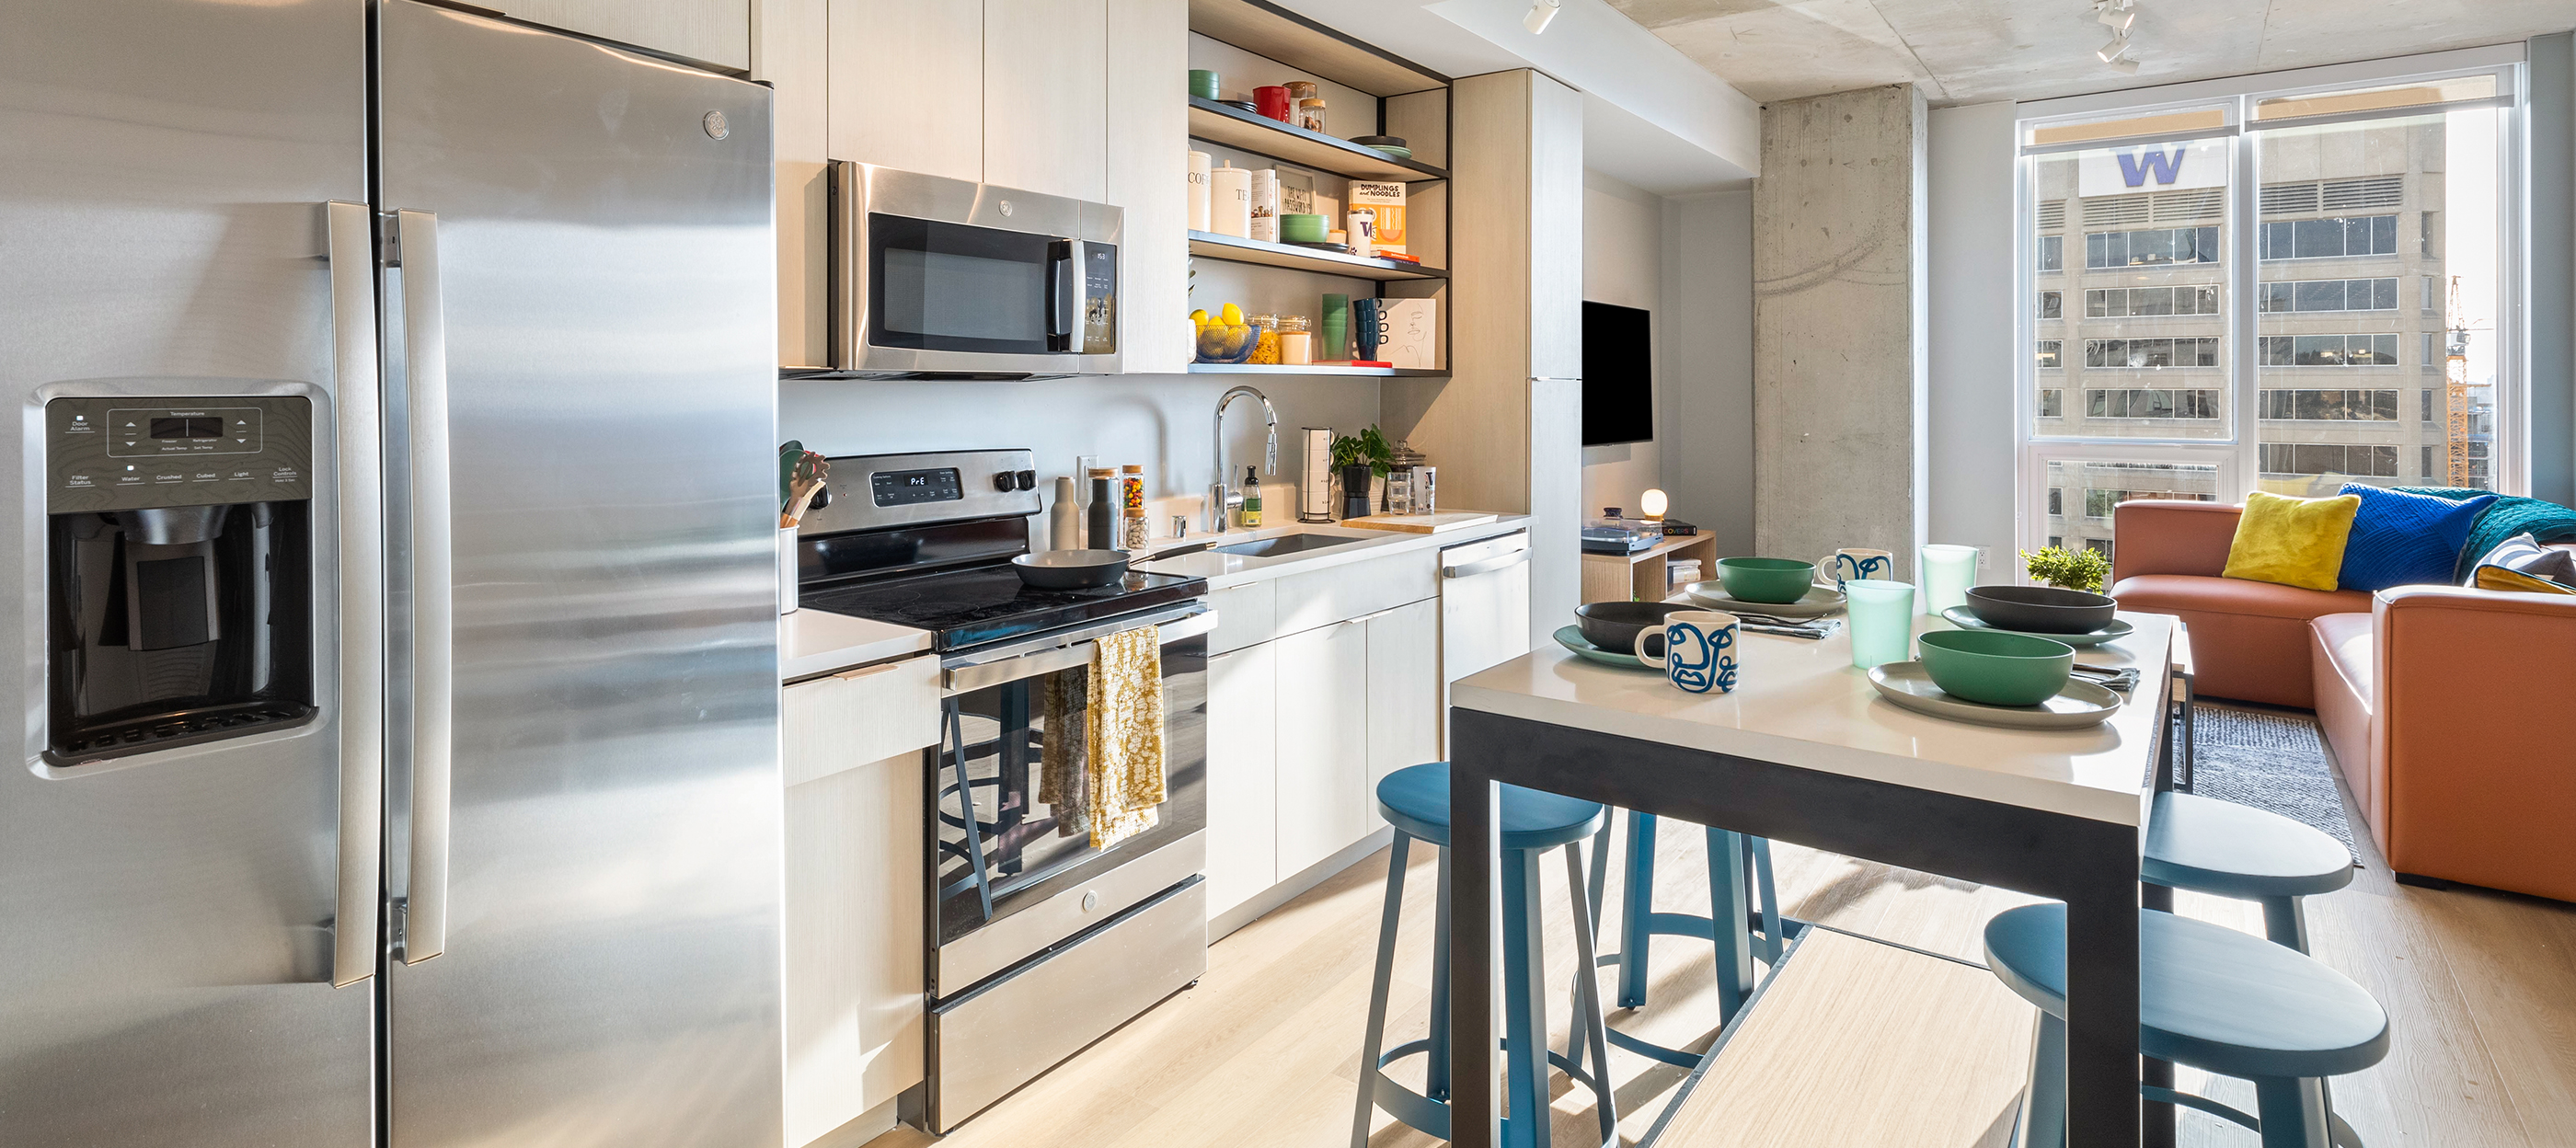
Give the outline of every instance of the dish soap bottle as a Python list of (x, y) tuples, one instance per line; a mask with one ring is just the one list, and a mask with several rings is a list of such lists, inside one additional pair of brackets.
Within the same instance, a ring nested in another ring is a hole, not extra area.
[(1243, 496), (1240, 506), (1240, 525), (1245, 529), (1257, 529), (1261, 527), (1263, 511), (1261, 489), (1254, 467), (1247, 466), (1247, 473), (1243, 485)]

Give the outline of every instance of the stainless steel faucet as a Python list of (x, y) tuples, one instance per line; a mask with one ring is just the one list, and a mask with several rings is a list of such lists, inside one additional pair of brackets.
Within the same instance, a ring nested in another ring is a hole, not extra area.
[(1221, 534), (1227, 529), (1232, 511), (1242, 503), (1243, 494), (1229, 487), (1227, 479), (1230, 472), (1225, 459), (1223, 420), (1225, 409), (1236, 397), (1250, 397), (1261, 404), (1268, 429), (1263, 472), (1275, 474), (1278, 454), (1277, 418), (1275, 409), (1265, 395), (1251, 386), (1236, 386), (1223, 394), (1216, 407), (1213, 422), (1213, 455), (1216, 473), (1208, 494), (1206, 530), (1212, 534)]

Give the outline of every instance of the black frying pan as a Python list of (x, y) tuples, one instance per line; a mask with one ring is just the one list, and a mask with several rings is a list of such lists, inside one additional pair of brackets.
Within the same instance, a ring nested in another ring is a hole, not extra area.
[(1122, 550), (1058, 550), (1018, 555), (1012, 559), (1012, 565), (1025, 585), (1041, 589), (1079, 589), (1105, 587), (1119, 582), (1128, 572), (1129, 555)]

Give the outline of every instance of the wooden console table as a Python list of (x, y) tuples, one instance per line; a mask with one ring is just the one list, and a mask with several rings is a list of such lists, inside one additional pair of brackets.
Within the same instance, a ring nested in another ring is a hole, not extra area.
[(1584, 552), (1582, 556), (1581, 603), (1640, 600), (1654, 602), (1666, 600), (1676, 591), (1666, 585), (1666, 558), (1698, 559), (1702, 565), (1702, 579), (1715, 579), (1717, 553), (1714, 535), (1703, 533), (1686, 536), (1668, 537), (1649, 548), (1625, 556)]

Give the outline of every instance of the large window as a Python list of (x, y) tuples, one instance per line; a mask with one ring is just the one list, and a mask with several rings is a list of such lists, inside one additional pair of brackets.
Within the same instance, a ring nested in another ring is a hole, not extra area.
[(2055, 540), (2110, 552), (2114, 506), (2134, 497), (2240, 500), (2251, 490), (2327, 495), (2346, 482), (2484, 486), (2519, 480), (2508, 452), (2515, 417), (2512, 264), (2519, 140), (2519, 52), (2507, 48), (2442, 56), (2439, 71), (2335, 88), (2291, 88), (2299, 73), (2281, 73), (2279, 92), (2246, 80), (2236, 95), (2160, 104), (2148, 88), (2126, 108), (2103, 96), (2040, 104), (2022, 125), (2026, 239), (2037, 256), (2023, 286), (2037, 352), (2025, 377), (2022, 545)]

